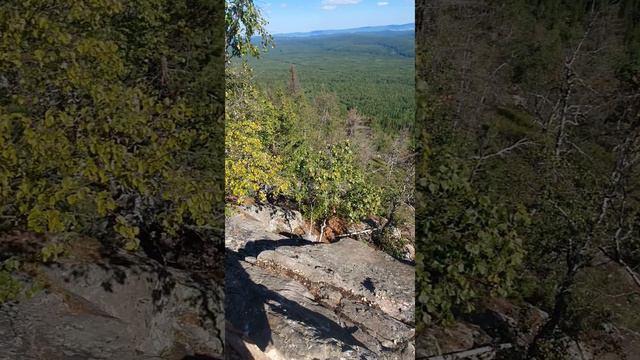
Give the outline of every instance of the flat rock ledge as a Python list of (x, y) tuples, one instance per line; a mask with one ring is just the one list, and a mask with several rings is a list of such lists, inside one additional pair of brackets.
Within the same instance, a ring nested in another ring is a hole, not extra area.
[(280, 234), (294, 234), (300, 227), (301, 218), (299, 213), (270, 208), (243, 207), (238, 209), (234, 215), (226, 219), (225, 313), (229, 322), (262, 350), (269, 359), (415, 359), (414, 300), (414, 267), (400, 262), (362, 242), (347, 238), (331, 244), (310, 242), (301, 237), (288, 237)]

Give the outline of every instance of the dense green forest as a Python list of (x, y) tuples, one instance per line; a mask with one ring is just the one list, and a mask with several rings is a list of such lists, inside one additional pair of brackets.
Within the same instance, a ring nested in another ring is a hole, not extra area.
[(259, 59), (252, 59), (248, 62), (254, 70), (255, 77), (258, 83), (267, 88), (286, 88), (289, 83), (291, 66), (295, 67), (299, 84), (304, 94), (311, 98), (322, 93), (331, 92), (336, 94), (343, 109), (356, 108), (361, 114), (374, 118), (374, 125), (387, 129), (411, 129), (414, 123), (415, 101), (414, 93), (415, 85), (414, 57), (415, 49), (413, 31), (388, 31), (377, 33), (363, 33), (332, 35), (313, 37), (294, 37), (278, 36), (274, 38), (275, 48), (267, 50)]
[(417, 10), (418, 96), (417, 124), (420, 143), (417, 179), (418, 306), (424, 328), (447, 324), (470, 315), (483, 299), (499, 296), (544, 309), (549, 316), (535, 332), (531, 342), (516, 351), (516, 358), (555, 359), (566, 357), (569, 340), (593, 341), (602, 347), (623, 345), (626, 337), (611, 334), (640, 331), (638, 269), (640, 257), (640, 2), (634, 0), (612, 1), (585, 0), (579, 1), (549, 0), (470, 1), (464, 2), (441, 0), (421, 4)]

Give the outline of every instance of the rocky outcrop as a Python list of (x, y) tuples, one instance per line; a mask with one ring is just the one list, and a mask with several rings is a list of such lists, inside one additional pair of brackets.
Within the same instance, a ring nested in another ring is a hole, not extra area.
[(145, 257), (121, 253), (109, 257), (87, 261), (71, 257), (49, 266), (40, 265), (34, 272), (46, 289), (17, 303), (0, 305), (0, 359), (58, 359), (62, 360), (73, 359), (185, 359), (198, 355), (214, 358), (223, 354), (223, 341), (224, 315), (222, 306), (223, 288), (215, 278), (161, 265)]
[[(527, 349), (532, 342), (536, 333), (549, 317), (545, 312), (529, 304), (517, 305), (505, 299), (493, 298), (483, 302), (474, 313), (447, 326), (434, 326), (420, 331), (416, 337), (416, 360), (506, 360), (525, 359)], [(640, 352), (640, 335), (621, 328), (612, 328), (613, 332), (624, 336), (618, 336), (619, 341), (611, 342), (612, 337), (596, 336), (597, 330), (590, 336), (582, 336), (578, 339), (572, 339), (566, 336), (557, 340), (556, 344), (566, 360), (586, 360), (605, 359), (610, 360), (631, 359), (625, 356)]]
[[(225, 310), (228, 321), (254, 343), (271, 359), (413, 359), (415, 355), (414, 344), (414, 268), (396, 260), (384, 253), (356, 240), (344, 238), (332, 243), (319, 243), (305, 240), (303, 236), (286, 236), (277, 233), (296, 234), (295, 226), (301, 226), (301, 219), (295, 211), (288, 215), (296, 225), (268, 217), (254, 216), (262, 210), (252, 208), (240, 208), (226, 222)], [(284, 224), (285, 229), (268, 224)]]
[(248, 227), (258, 225), (259, 229), (265, 232), (277, 234), (285, 233), (299, 235), (303, 237), (306, 233), (304, 220), (299, 212), (295, 211), (289, 211), (273, 205), (266, 204), (264, 205), (256, 205), (244, 206), (235, 208), (236, 213), (232, 220), (236, 223), (245, 218)]
[(531, 306), (517, 306), (504, 299), (490, 299), (480, 305), (476, 312), (470, 315), (464, 320), (459, 320), (446, 326), (433, 326), (425, 329), (418, 334), (416, 342), (417, 352), (416, 359), (427, 360), (481, 360), (504, 359), (519, 359), (532, 339), (540, 325), (546, 320), (547, 314)]
[[(416, 342), (417, 352), (416, 358), (423, 360), (476, 360), (523, 359), (527, 348), (533, 340), (536, 333), (548, 318), (548, 314), (541, 310), (528, 304), (517, 305), (505, 299), (499, 298), (490, 298), (479, 304), (478, 309), (463, 320), (459, 320), (445, 327), (434, 326), (418, 333)], [(590, 351), (585, 344), (566, 339), (565, 354), (567, 359), (583, 360), (594, 359)]]

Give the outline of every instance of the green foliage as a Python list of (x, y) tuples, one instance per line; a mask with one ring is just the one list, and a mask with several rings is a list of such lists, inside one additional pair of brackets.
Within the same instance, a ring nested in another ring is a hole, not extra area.
[(270, 146), (274, 144), (283, 118), (280, 113), (266, 97), (248, 81), (251, 73), (246, 69), (229, 69), (225, 106), (226, 131), (225, 136), (225, 190), (227, 195), (240, 199), (247, 197), (257, 197), (262, 200), (266, 200), (267, 190), (276, 194), (287, 190), (287, 183), (282, 175), (283, 169), (283, 161), (280, 156), (271, 152)]
[(18, 261), (14, 258), (10, 258), (2, 262), (0, 266), (0, 305), (8, 301), (14, 301), (18, 298), (20, 293), (23, 288), (23, 284), (11, 274), (18, 269), (19, 265)]
[(22, 289), (22, 283), (17, 279), (12, 276), (11, 273), (4, 270), (0, 270), (0, 304), (10, 301), (14, 301), (18, 299), (20, 292)]
[(43, 289), (43, 283), (39, 277), (28, 283), (20, 279), (16, 274), (21, 270), (22, 265), (16, 257), (10, 257), (0, 263), (0, 305), (4, 303), (17, 301), (21, 298), (26, 297), (28, 298), (34, 295)]
[(375, 214), (380, 206), (380, 194), (371, 184), (367, 182), (364, 173), (355, 165), (353, 152), (348, 142), (329, 146), (323, 151), (314, 151), (304, 145), (299, 147), (293, 154), (290, 162), (293, 186), (292, 191), (294, 197), (301, 206), (303, 212), (313, 219), (326, 219), (331, 216), (337, 216), (351, 221), (360, 220), (371, 214)]
[(223, 44), (216, 45), (218, 1), (98, 0), (89, 2), (59, 1), (5, 1), (0, 6), (0, 162), (0, 205), (3, 215), (15, 217), (15, 227), (32, 231), (57, 233), (71, 231), (111, 239), (131, 250), (136, 249), (142, 230), (175, 235), (184, 224), (198, 226), (214, 220), (215, 198), (221, 199), (222, 190), (215, 185), (214, 164), (220, 158), (214, 131), (221, 108), (213, 99), (222, 96), (216, 62), (222, 61)]
[(469, 311), (473, 309), (473, 300), (486, 295), (505, 295), (511, 287), (523, 255), (520, 238), (515, 230), (517, 225), (529, 221), (525, 211), (521, 208), (511, 214), (507, 208), (493, 205), (490, 199), (475, 192), (468, 180), (468, 172), (450, 156), (438, 155), (444, 158), (429, 165), (427, 174), (421, 174), (417, 184), (423, 200), (417, 214), (417, 220), (420, 230), (417, 234), (417, 275), (418, 311), (424, 323), (451, 320), (454, 313)]
[(381, 250), (385, 252), (393, 257), (397, 259), (405, 259), (406, 252), (405, 245), (412, 243), (410, 240), (401, 236), (400, 237), (396, 236), (398, 234), (393, 234), (389, 227), (387, 227), (379, 232), (374, 233), (372, 238), (374, 242), (380, 246)]
[(264, 48), (272, 44), (271, 35), (266, 31), (265, 27), (267, 23), (252, 0), (225, 0), (225, 19), (226, 49), (227, 58), (251, 56), (259, 56), (260, 52), (260, 48), (251, 42), (251, 38), (256, 35), (261, 37), (261, 44)]
[(65, 251), (64, 245), (59, 243), (52, 243), (46, 245), (42, 247), (41, 252), (41, 257), (43, 262), (56, 261)]
[(226, 105), (225, 168), (226, 194), (238, 200), (247, 197), (255, 197), (264, 202), (268, 195), (282, 194), (293, 197), (299, 204), (302, 211), (313, 219), (324, 219), (335, 215), (351, 220), (359, 220), (377, 211), (380, 204), (380, 194), (366, 181), (363, 170), (357, 166), (351, 146), (345, 142), (316, 150), (315, 137), (305, 137), (302, 132), (315, 124), (310, 118), (308, 124), (299, 124), (300, 110), (305, 100), (292, 98), (279, 91), (273, 99), (269, 99), (251, 83), (251, 72), (244, 67), (228, 69)]

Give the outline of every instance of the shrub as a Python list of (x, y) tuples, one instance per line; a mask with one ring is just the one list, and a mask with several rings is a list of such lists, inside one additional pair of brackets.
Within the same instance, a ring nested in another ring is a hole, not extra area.
[(417, 279), (418, 312), (423, 322), (422, 326), (433, 321), (450, 321), (455, 312), (471, 311), (473, 307), (473, 300), (486, 295), (506, 295), (512, 285), (523, 256), (520, 239), (515, 230), (517, 224), (529, 221), (523, 207), (510, 214), (506, 207), (494, 206), (488, 198), (475, 193), (468, 180), (468, 172), (450, 156), (444, 156), (441, 161), (433, 161), (419, 179), (417, 192), (421, 195), (417, 212), (418, 231), (416, 235), (417, 251), (416, 261)]
[(282, 174), (284, 167), (282, 158), (272, 151), (277, 136), (282, 136), (278, 132), (281, 119), (280, 113), (272, 103), (257, 89), (249, 82), (250, 72), (247, 68), (229, 69), (226, 93), (225, 110), (225, 191), (227, 195), (240, 199), (247, 197), (257, 197), (264, 201), (268, 192), (279, 193), (287, 190), (287, 182)]
[(10, 257), (0, 262), (0, 305), (9, 302), (14, 302), (24, 298), (29, 298), (44, 289), (44, 281), (39, 275), (30, 281), (26, 281), (15, 274), (22, 270), (22, 264), (14, 257)]
[(380, 206), (380, 195), (378, 190), (368, 183), (363, 171), (356, 166), (353, 152), (348, 142), (328, 146), (325, 151), (314, 151), (309, 147), (302, 144), (293, 152), (291, 160), (292, 194), (301, 206), (302, 211), (313, 219), (324, 220), (333, 215), (352, 221), (359, 220), (377, 212)]
[(215, 186), (215, 163), (221, 164), (214, 129), (222, 108), (216, 102), (222, 96), (214, 62), (222, 62), (224, 51), (222, 41), (216, 46), (217, 27), (222, 21), (215, 1), (189, 1), (145, 0), (132, 2), (119, 0), (73, 1), (12, 1), (0, 3), (0, 160), (0, 208), (4, 218), (11, 218), (10, 227), (39, 232), (71, 232), (100, 235), (105, 239), (119, 238), (116, 242), (130, 249), (137, 249), (142, 234), (155, 232), (175, 235), (185, 225), (201, 226), (215, 218), (215, 198), (221, 198), (222, 190)]

